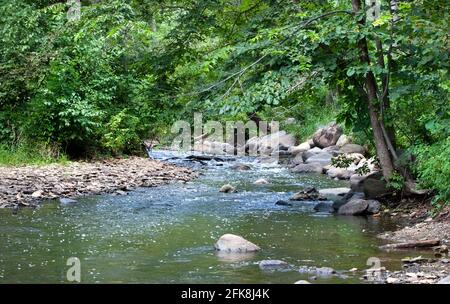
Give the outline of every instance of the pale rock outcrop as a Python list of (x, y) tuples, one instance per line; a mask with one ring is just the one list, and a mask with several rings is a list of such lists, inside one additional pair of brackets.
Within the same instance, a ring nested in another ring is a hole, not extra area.
[(232, 234), (223, 234), (219, 239), (214, 246), (216, 250), (223, 252), (234, 253), (238, 253), (255, 252), (261, 250), (261, 248), (253, 243), (247, 240), (240, 236)]

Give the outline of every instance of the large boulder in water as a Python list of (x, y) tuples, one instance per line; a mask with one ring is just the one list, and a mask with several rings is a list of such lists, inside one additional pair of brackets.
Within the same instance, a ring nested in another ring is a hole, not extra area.
[(351, 200), (347, 203), (341, 206), (338, 211), (338, 214), (343, 215), (364, 215), (369, 205), (366, 200), (358, 199), (356, 200)]
[(323, 195), (329, 199), (332, 200), (332, 198), (336, 196), (340, 196), (342, 197), (349, 193), (351, 190), (350, 188), (342, 187), (338, 188), (332, 188), (320, 189), (319, 192), (322, 196)]
[(383, 178), (382, 172), (376, 172), (371, 174), (361, 181), (360, 185), (367, 199), (373, 199), (380, 198), (393, 193), (393, 190), (388, 188), (386, 182)]
[(313, 136), (313, 141), (315, 145), (316, 146), (322, 148), (328, 147), (336, 144), (339, 138), (342, 134), (343, 133), (342, 128), (337, 125), (336, 123), (333, 123), (329, 125), (316, 131)]
[(308, 158), (305, 162), (306, 164), (313, 163), (319, 163), (323, 165), (324, 166), (331, 164), (331, 160), (333, 156), (333, 155), (327, 152), (322, 152), (315, 154)]
[(247, 240), (240, 236), (232, 234), (226, 234), (221, 236), (214, 246), (216, 250), (223, 252), (234, 253), (238, 253), (255, 252), (260, 250), (261, 248), (253, 243)]
[(352, 191), (357, 192), (363, 192), (363, 187), (362, 183), (367, 177), (367, 175), (352, 174), (350, 178), (350, 187)]
[(333, 203), (332, 201), (322, 201), (324, 202), (320, 202), (313, 207), (314, 211), (319, 212), (332, 213), (334, 212)]
[(326, 197), (322, 195), (313, 187), (308, 187), (296, 193), (289, 199), (292, 200), (297, 201), (312, 200), (326, 200)]
[(351, 198), (347, 203), (343, 205), (339, 208), (338, 213), (342, 215), (369, 215), (377, 213), (380, 211), (381, 205), (377, 200), (368, 200), (355, 198)]
[[(257, 141), (258, 149), (262, 154), (270, 155), (274, 151), (280, 146), (288, 148), (296, 144), (296, 140), (294, 136), (290, 134), (288, 134), (284, 131), (280, 131), (267, 135), (263, 136), (256, 140)], [(254, 144), (253, 140), (250, 144)]]
[(291, 146), (288, 151), (292, 153), (292, 155), (298, 155), (296, 154), (301, 153), (310, 150), (311, 148), (310, 144), (307, 142), (303, 142), (305, 143), (302, 143), (297, 146)]
[(317, 147), (315, 147), (311, 149), (302, 153), (303, 160), (305, 161), (309, 158), (317, 154), (322, 152), (322, 149)]
[(231, 193), (235, 192), (235, 188), (231, 185), (230, 184), (226, 184), (224, 185), (220, 188), (219, 192), (227, 193)]
[(296, 165), (303, 164), (304, 163), (302, 153), (298, 153), (292, 160), (291, 158), (291, 163), (292, 165)]
[(299, 164), (292, 169), (293, 172), (300, 173), (322, 173), (323, 169), (323, 165), (320, 163), (310, 163), (308, 164)]

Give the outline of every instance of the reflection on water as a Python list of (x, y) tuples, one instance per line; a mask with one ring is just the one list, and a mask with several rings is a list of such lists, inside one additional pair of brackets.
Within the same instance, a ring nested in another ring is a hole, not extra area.
[[(310, 277), (295, 270), (301, 266), (328, 266), (342, 272), (352, 268), (367, 269), (366, 262), (369, 257), (379, 257), (384, 264), (393, 267), (400, 267), (398, 259), (406, 253), (388, 253), (378, 250), (379, 241), (373, 235), (395, 226), (383, 219), (359, 217), (346, 217), (313, 213), (314, 202), (298, 202), (291, 207), (274, 205), (276, 201), (288, 198), (302, 186), (311, 185), (320, 188), (345, 186), (345, 182), (332, 180), (320, 175), (299, 175), (290, 173), (287, 169), (272, 165), (259, 165), (248, 159), (252, 167), (250, 171), (237, 172), (230, 169), (233, 161), (200, 169), (202, 173), (198, 179), (185, 184), (177, 183), (152, 189), (140, 189), (125, 196), (104, 196), (83, 198), (78, 205), (61, 206), (54, 202), (46, 203), (36, 210), (25, 209), (14, 215), (8, 210), (0, 210), (0, 282), (66, 282), (66, 260), (70, 257), (77, 257), (81, 260), (82, 282), (195, 283), (290, 283)], [(248, 255), (224, 255), (216, 253), (213, 248), (214, 242), (224, 233), (239, 234), (260, 246), (263, 251)], [(256, 263), (263, 259), (282, 259), (295, 267), (289, 271), (261, 271)], [(338, 278), (318, 279), (319, 283), (337, 282), (348, 283), (359, 282), (360, 272), (346, 279)], [(230, 194), (219, 193), (218, 189), (225, 183), (232, 183), (239, 192)], [(254, 180), (264, 177), (272, 183), (267, 185), (253, 185)]]

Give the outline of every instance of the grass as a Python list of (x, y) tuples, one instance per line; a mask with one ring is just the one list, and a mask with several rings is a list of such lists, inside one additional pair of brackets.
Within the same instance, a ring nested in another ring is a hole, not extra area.
[(12, 166), (35, 165), (43, 165), (55, 163), (61, 164), (65, 164), (70, 163), (66, 156), (58, 153), (54, 153), (54, 149), (47, 147), (49, 146), (39, 145), (33, 146), (22, 145), (14, 146), (0, 145), (0, 166)]

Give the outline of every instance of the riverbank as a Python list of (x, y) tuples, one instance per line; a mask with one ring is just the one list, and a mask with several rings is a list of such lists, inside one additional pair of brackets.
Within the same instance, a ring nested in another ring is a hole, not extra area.
[(128, 191), (141, 187), (153, 187), (175, 181), (187, 181), (197, 175), (189, 169), (140, 157), (131, 157), (126, 159), (114, 159), (92, 162), (71, 162), (66, 165), (58, 164), (39, 166), (7, 167), (0, 167), (0, 208), (27, 206), (35, 206), (45, 200), (63, 198), (74, 198), (82, 196), (103, 194), (126, 195)]
[[(446, 207), (437, 216), (433, 218), (428, 215), (431, 213), (431, 204), (425, 202), (412, 205), (408, 201), (400, 204), (393, 210), (388, 211), (391, 217), (395, 218), (399, 221), (406, 219), (406, 226), (396, 231), (388, 231), (380, 234), (379, 237), (394, 246), (401, 244), (423, 244), (429, 242), (440, 242), (434, 246), (429, 246), (422, 248), (418, 248), (417, 256), (411, 256), (405, 257), (402, 261), (402, 269), (397, 271), (382, 270), (381, 282), (391, 284), (430, 284), (443, 283), (450, 284), (450, 258), (448, 248), (450, 245), (450, 207)], [(403, 250), (394, 248), (389, 250)]]

